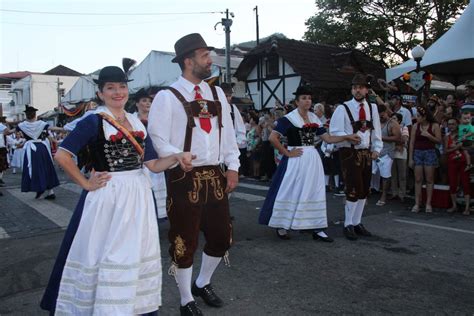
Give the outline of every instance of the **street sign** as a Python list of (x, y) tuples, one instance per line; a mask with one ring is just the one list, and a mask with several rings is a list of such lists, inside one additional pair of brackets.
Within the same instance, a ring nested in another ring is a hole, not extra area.
[(415, 71), (410, 73), (410, 80), (409, 85), (414, 89), (418, 91), (420, 89), (424, 86), (425, 82), (425, 81), (423, 78), (423, 77), (425, 73), (424, 71), (415, 72)]

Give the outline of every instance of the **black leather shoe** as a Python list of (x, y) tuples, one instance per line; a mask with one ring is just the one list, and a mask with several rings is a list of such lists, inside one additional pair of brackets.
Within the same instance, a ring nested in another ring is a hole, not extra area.
[(323, 237), (319, 235), (318, 234), (317, 232), (313, 232), (312, 235), (313, 239), (316, 240), (320, 240), (324, 242), (333, 242), (334, 240), (334, 239), (328, 236), (327, 237)]
[(357, 240), (358, 238), (354, 230), (354, 226), (352, 225), (348, 225), (346, 228), (345, 226), (343, 232), (346, 238), (350, 240)]
[(214, 307), (219, 307), (223, 306), (223, 302), (215, 293), (210, 283), (202, 288), (197, 287), (196, 282), (194, 282), (192, 286), (192, 287), (191, 291), (194, 296), (201, 297), (207, 305)]
[(44, 192), (45, 191), (41, 192), (37, 192), (35, 198), (35, 199), (39, 199)]
[(192, 301), (190, 302), (184, 306), (180, 306), (180, 314), (181, 316), (185, 316), (204, 315), (198, 307), (195, 301)]
[(50, 200), (54, 200), (56, 197), (54, 193), (52, 194), (51, 194), (45, 197), (45, 199)]
[(277, 237), (283, 240), (289, 240), (290, 238), (289, 234), (288, 233), (282, 234), (280, 233), (278, 229), (276, 229), (276, 233)]
[(354, 230), (356, 234), (362, 236), (366, 237), (370, 237), (373, 235), (361, 224), (354, 226)]

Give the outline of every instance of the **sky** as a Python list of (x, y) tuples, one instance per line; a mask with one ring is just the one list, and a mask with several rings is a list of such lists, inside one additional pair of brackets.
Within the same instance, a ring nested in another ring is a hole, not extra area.
[[(256, 39), (256, 21), (254, 8), (258, 5), (260, 38), (277, 32), (285, 34), (288, 38), (301, 40), (306, 29), (305, 21), (317, 11), (313, 0), (204, 0), (198, 1), (182, 0), (0, 0), (0, 73), (19, 71), (44, 72), (60, 64), (82, 73), (89, 73), (108, 65), (121, 65), (122, 57), (128, 57), (134, 59), (139, 63), (153, 50), (174, 52), (174, 42), (186, 34), (197, 32), (203, 36), (209, 46), (225, 48), (225, 33), (221, 24), (214, 26), (226, 15), (221, 13), (227, 9), (235, 14), (231, 28), (231, 44), (243, 42)], [(39, 14), (14, 12), (9, 10), (44, 12)], [(45, 12), (77, 13), (75, 14), (46, 14)], [(133, 12), (147, 15), (131, 15)], [(117, 15), (124, 12), (129, 15)], [(160, 15), (150, 15), (152, 13), (160, 13)], [(98, 15), (105, 13), (114, 15)]]

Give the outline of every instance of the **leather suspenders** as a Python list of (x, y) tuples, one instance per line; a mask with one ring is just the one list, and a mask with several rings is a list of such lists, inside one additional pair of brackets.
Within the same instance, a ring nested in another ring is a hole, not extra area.
[[(353, 127), (353, 132), (356, 133), (358, 132), (358, 128), (356, 131), (356, 126), (355, 128), (356, 123), (354, 119), (351, 111), (346, 103), (342, 103), (347, 113), (351, 123), (352, 129)], [(368, 103), (369, 106), (370, 120), (373, 121), (372, 104)], [(369, 146), (371, 146), (371, 136), (373, 128), (371, 128), (370, 131), (370, 142)], [(351, 148), (354, 148), (354, 146), (355, 145), (351, 144)]]
[[(192, 133), (193, 129), (196, 125), (194, 120), (194, 116), (191, 104), (194, 100), (189, 102), (185, 99), (183, 95), (176, 89), (172, 87), (168, 87), (168, 88), (182, 104), (187, 116), (187, 120), (184, 146), (183, 151), (188, 152), (191, 150), (192, 138)], [(220, 154), (221, 134), (223, 125), (222, 124), (222, 109), (221, 104), (218, 97), (216, 88), (214, 86), (210, 86), (213, 96), (214, 100), (213, 101), (216, 107), (218, 119), (219, 137), (219, 158)]]

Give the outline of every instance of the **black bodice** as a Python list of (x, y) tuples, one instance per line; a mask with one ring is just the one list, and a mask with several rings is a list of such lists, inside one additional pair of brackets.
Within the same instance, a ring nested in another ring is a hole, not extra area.
[[(105, 139), (103, 128), (103, 120), (99, 118), (99, 132), (97, 140), (93, 144), (89, 145), (90, 165), (95, 171), (108, 171), (112, 172), (133, 170), (142, 168), (142, 158), (129, 140), (124, 137), (121, 133), (112, 136), (110, 140)], [(144, 138), (136, 136), (135, 137), (140, 146), (144, 147)]]

